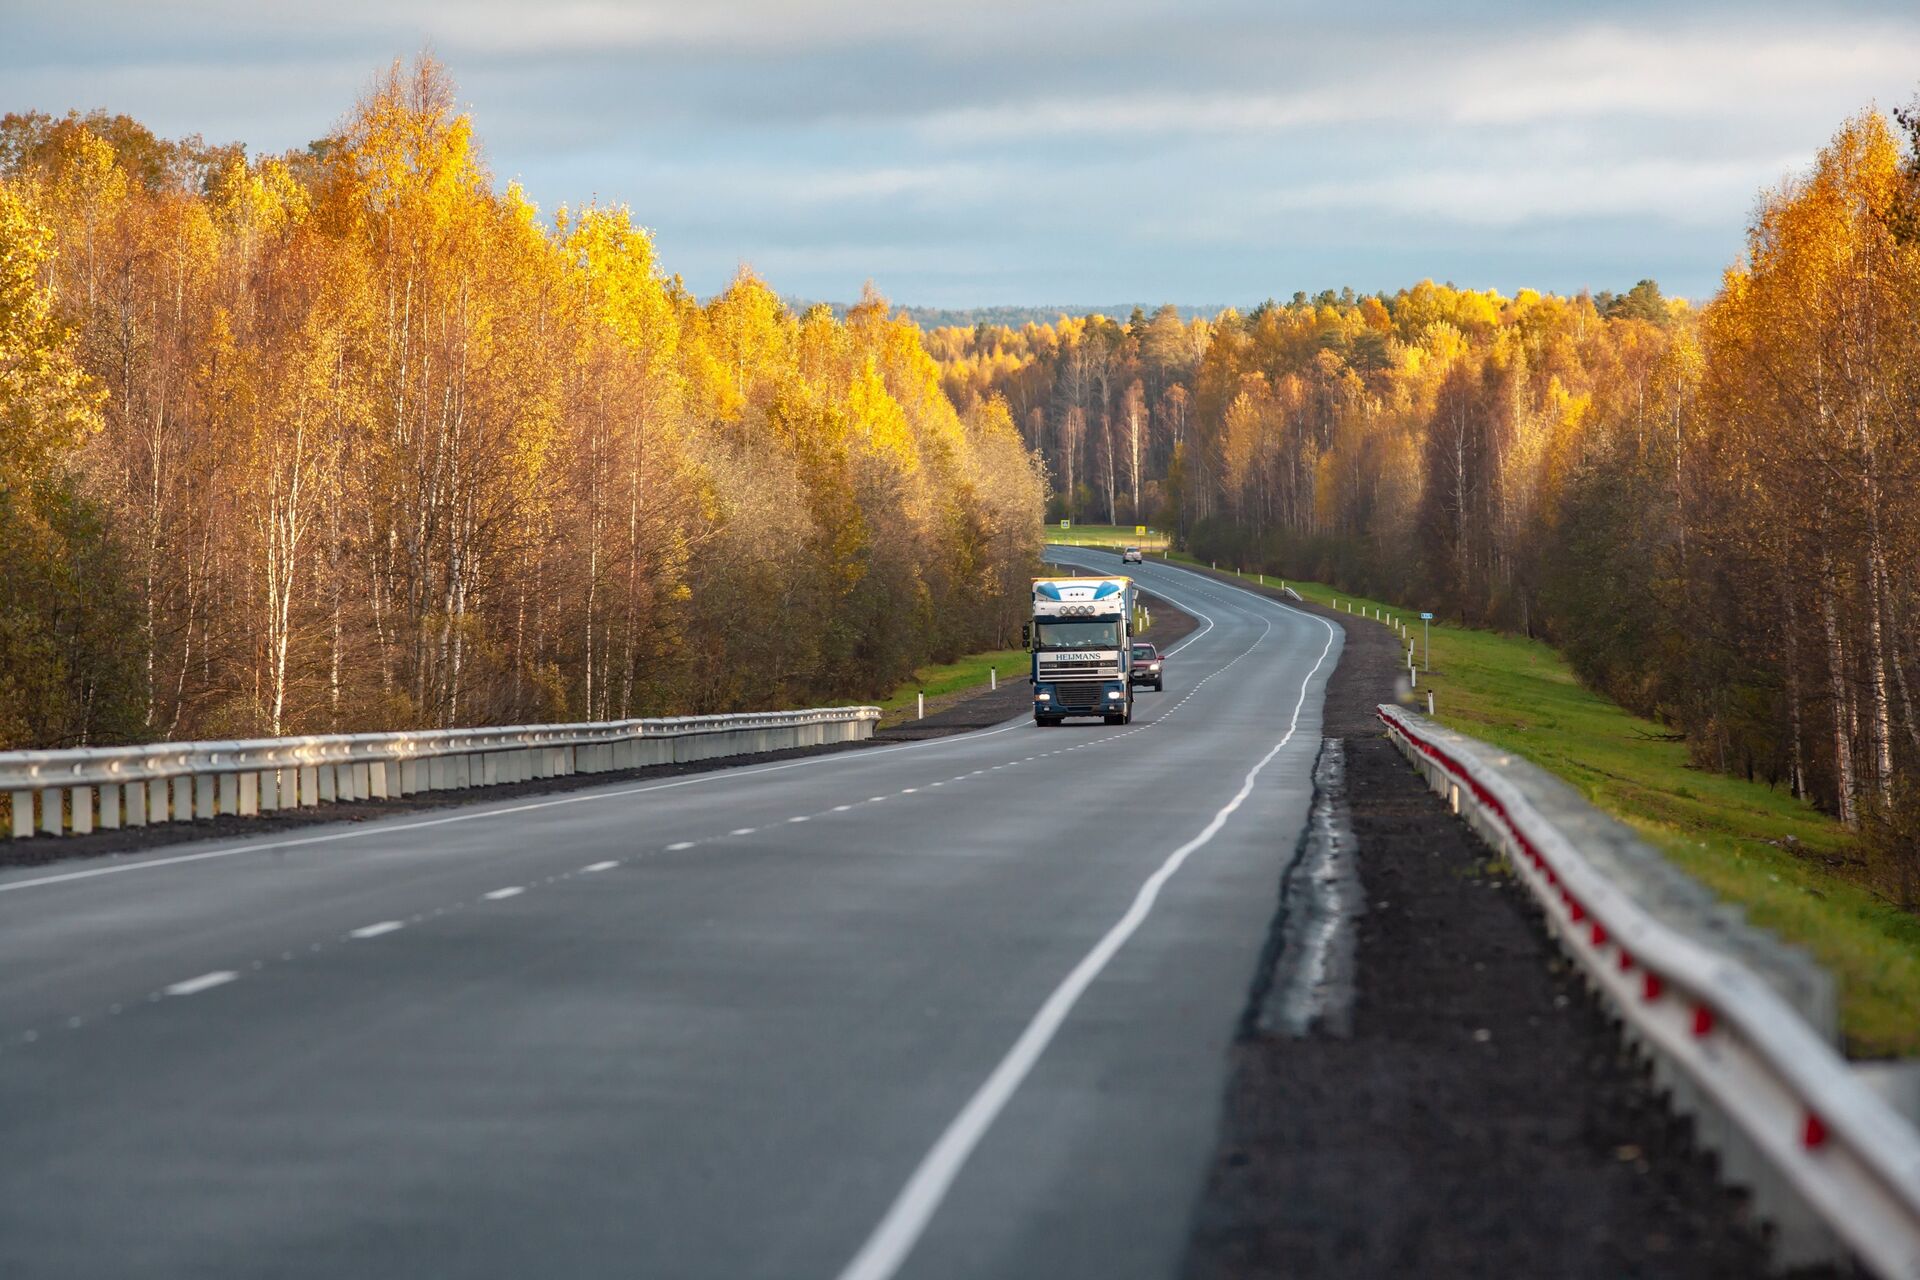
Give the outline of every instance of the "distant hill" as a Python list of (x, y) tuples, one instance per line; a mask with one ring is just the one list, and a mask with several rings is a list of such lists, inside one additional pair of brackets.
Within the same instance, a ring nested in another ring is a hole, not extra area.
[[(967, 327), (983, 324), (1018, 328), (1029, 323), (1052, 323), (1062, 315), (1079, 316), (1098, 314), (1124, 321), (1137, 306), (1150, 316), (1162, 303), (1131, 303), (1101, 306), (1064, 305), (1060, 306), (986, 306), (970, 308), (934, 308), (895, 303), (894, 311), (903, 311), (922, 328)], [(1177, 306), (1182, 318), (1213, 317), (1226, 307), (1222, 306)], [(784, 300), (794, 311), (803, 311), (816, 304), (813, 300), (789, 298)], [(825, 303), (837, 316), (844, 317), (849, 304), (841, 302)]]

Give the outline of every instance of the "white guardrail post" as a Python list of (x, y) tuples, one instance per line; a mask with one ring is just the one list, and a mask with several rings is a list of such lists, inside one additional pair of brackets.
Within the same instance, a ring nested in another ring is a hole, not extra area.
[(10, 837), (54, 836), (230, 816), (251, 816), (339, 801), (397, 798), (425, 791), (467, 788), (872, 738), (881, 711), (865, 706), (601, 722), (57, 750), (0, 752), (0, 792), (10, 805)]
[(1504, 856), (1537, 901), (1556, 942), (1582, 967), (1589, 986), (1616, 1010), (1631, 1044), (1649, 1059), (1655, 1080), (1677, 1110), (1693, 1118), (1697, 1140), (1718, 1154), (1723, 1179), (1750, 1190), (1757, 1215), (1772, 1225), (1775, 1261), (1784, 1268), (1852, 1256), (1883, 1277), (1920, 1280), (1920, 1133), (1835, 1050), (1837, 1014), (1831, 980), (1805, 957), (1750, 926), (1632, 834), (1542, 769), (1399, 707), (1382, 705), (1378, 712), (1394, 742), (1456, 811)]

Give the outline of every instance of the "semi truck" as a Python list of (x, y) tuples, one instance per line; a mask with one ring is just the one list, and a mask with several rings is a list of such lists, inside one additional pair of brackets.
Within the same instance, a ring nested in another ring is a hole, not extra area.
[(1110, 724), (1127, 724), (1132, 716), (1131, 646), (1135, 600), (1135, 586), (1128, 577), (1069, 577), (1032, 579), (1032, 619), (1023, 630), (1030, 653), (1035, 722), (1041, 725), (1058, 725), (1068, 716), (1101, 716)]

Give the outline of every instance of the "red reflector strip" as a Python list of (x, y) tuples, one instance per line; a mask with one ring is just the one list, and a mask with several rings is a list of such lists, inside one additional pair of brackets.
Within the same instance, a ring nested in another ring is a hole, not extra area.
[(1809, 1111), (1806, 1116), (1803, 1131), (1803, 1145), (1809, 1149), (1817, 1149), (1827, 1141), (1827, 1130), (1822, 1118), (1818, 1113)]
[(1703, 1037), (1709, 1034), (1713, 1029), (1715, 1020), (1713, 1011), (1705, 1006), (1696, 1006), (1693, 1013), (1692, 1032), (1695, 1037)]
[(1643, 985), (1643, 998), (1648, 1001), (1659, 1000), (1663, 990), (1663, 983), (1659, 975), (1648, 971), (1644, 976)]

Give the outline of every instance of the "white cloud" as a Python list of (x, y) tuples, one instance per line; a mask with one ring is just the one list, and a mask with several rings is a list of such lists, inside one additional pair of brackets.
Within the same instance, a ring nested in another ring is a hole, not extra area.
[(1339, 123), (1514, 125), (1574, 118), (1627, 115), (1702, 120), (1742, 113), (1856, 109), (1876, 85), (1910, 89), (1920, 70), (1920, 24), (1759, 33), (1725, 29), (1724, 21), (1713, 30), (1631, 33), (1612, 27), (1587, 28), (1556, 39), (1523, 37), (1464, 60), (1396, 45), (1397, 62), (1363, 76), (1287, 90), (1212, 89), (1030, 98), (928, 113), (918, 121), (925, 137), (952, 142), (1081, 136), (1129, 137), (1182, 134), (1271, 134)]
[(1751, 204), (1758, 189), (1772, 184), (1796, 167), (1798, 157), (1782, 157), (1770, 164), (1730, 161), (1703, 164), (1654, 158), (1617, 164), (1545, 164), (1409, 171), (1360, 180), (1312, 182), (1257, 198), (1252, 207), (1271, 214), (1298, 211), (1364, 211), (1396, 217), (1437, 218), (1464, 225), (1500, 230), (1534, 222), (1603, 218), (1644, 218), (1654, 225), (1723, 226)]

